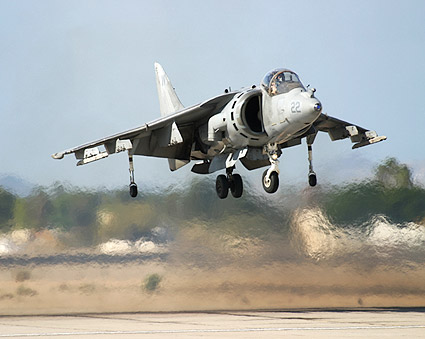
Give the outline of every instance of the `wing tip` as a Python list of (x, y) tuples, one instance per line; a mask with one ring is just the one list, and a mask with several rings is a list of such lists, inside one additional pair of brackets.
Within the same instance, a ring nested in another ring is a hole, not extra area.
[(376, 136), (376, 137), (357, 143), (352, 146), (352, 149), (354, 149), (362, 147), (373, 144), (383, 141), (387, 140), (387, 137), (385, 136)]
[(53, 159), (63, 159), (65, 154), (65, 152), (59, 152), (51, 155)]

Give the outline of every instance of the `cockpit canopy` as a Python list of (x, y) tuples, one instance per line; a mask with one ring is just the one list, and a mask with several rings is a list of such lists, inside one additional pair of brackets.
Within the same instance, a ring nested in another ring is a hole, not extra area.
[(298, 77), (296, 73), (286, 69), (279, 68), (272, 71), (266, 74), (263, 79), (261, 85), (267, 92), (271, 96), (282, 94), (286, 93), (296, 88), (300, 88), (305, 89)]

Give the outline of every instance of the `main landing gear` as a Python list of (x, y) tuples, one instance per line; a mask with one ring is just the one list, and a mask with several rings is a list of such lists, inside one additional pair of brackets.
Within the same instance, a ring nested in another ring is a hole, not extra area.
[(308, 181), (310, 186), (313, 187), (317, 185), (317, 178), (316, 174), (313, 169), (312, 152), (312, 146), (315, 136), (314, 134), (314, 136), (310, 138), (310, 136), (308, 137), (307, 138), (308, 154), (309, 168)]
[(232, 173), (235, 167), (231, 167), (226, 169), (226, 175), (219, 175), (216, 180), (216, 190), (217, 194), (220, 199), (225, 199), (228, 195), (229, 189), (233, 197), (238, 198), (242, 197), (243, 189), (243, 182), (241, 176), (238, 174), (234, 174)]
[(138, 189), (134, 179), (134, 172), (133, 159), (133, 155), (130, 154), (130, 150), (128, 154), (129, 160), (129, 165), (130, 179), (130, 183), (129, 188), (130, 196), (134, 198), (137, 197), (138, 193)]

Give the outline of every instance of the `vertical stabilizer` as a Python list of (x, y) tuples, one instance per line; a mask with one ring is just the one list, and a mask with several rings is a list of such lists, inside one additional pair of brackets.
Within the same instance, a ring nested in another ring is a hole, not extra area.
[(167, 75), (161, 65), (157, 63), (154, 64), (155, 68), (158, 95), (160, 106), (160, 111), (162, 117), (180, 110), (184, 108), (177, 95)]
[[(154, 63), (155, 70), (158, 95), (160, 106), (160, 110), (161, 116), (165, 116), (183, 109), (184, 107), (178, 97), (167, 75), (162, 67), (159, 63)], [(174, 171), (182, 167), (191, 161), (188, 160), (168, 159), (170, 171)], [(175, 134), (174, 137), (180, 137), (181, 140), (178, 142), (183, 142), (181, 135), (178, 131), (178, 128), (175, 121), (170, 130), (170, 140), (174, 139), (173, 138), (173, 129)], [(177, 133), (175, 133), (175, 129), (177, 129)]]

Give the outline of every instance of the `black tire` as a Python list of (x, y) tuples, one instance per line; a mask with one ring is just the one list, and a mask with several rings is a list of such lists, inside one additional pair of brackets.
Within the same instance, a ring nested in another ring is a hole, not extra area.
[(243, 192), (243, 182), (241, 176), (238, 174), (233, 174), (232, 177), (232, 179), (230, 183), (230, 187), (231, 193), (234, 198), (239, 198), (242, 196)]
[(226, 176), (224, 175), (218, 175), (216, 181), (216, 190), (217, 194), (220, 199), (225, 199), (228, 195), (229, 188), (229, 184)]
[(138, 193), (138, 189), (136, 184), (135, 183), (131, 183), (133, 184), (130, 184), (130, 196), (133, 198), (137, 197)]
[(262, 178), (262, 182), (264, 190), (268, 193), (275, 193), (277, 190), (279, 186), (279, 177), (277, 172), (273, 171), (270, 175), (270, 179), (267, 183), (266, 180), (267, 169), (263, 174)]
[(312, 188), (313, 187), (317, 185), (317, 178), (315, 173), (310, 173), (308, 178), (309, 184)]

